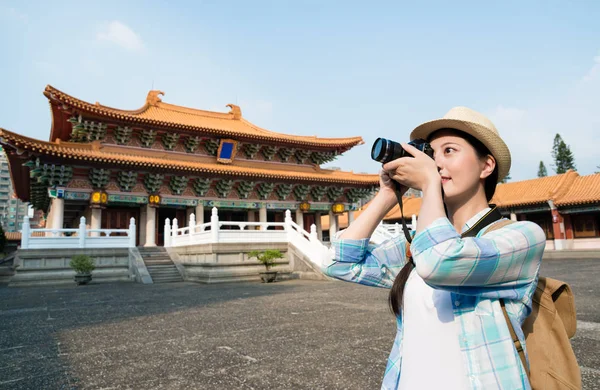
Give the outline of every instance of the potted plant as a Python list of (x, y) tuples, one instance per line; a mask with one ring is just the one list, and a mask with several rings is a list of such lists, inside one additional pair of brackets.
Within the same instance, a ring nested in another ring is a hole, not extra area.
[(74, 278), (75, 282), (79, 285), (84, 285), (88, 283), (92, 280), (92, 276), (91, 272), (95, 269), (94, 263), (90, 256), (86, 255), (76, 255), (71, 258), (69, 265), (75, 270), (76, 274)]
[(248, 257), (250, 258), (254, 257), (266, 267), (266, 272), (260, 272), (261, 278), (264, 283), (269, 283), (275, 281), (277, 273), (277, 271), (271, 271), (270, 268), (275, 265), (275, 260), (283, 258), (283, 254), (278, 250), (266, 250), (261, 252), (256, 250), (248, 253)]

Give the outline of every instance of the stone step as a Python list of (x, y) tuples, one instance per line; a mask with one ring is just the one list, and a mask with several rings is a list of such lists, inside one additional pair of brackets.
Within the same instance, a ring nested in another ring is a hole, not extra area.
[(156, 265), (169, 265), (169, 266), (173, 265), (173, 262), (170, 260), (162, 260), (158, 261), (144, 261), (144, 265), (145, 263), (147, 268), (148, 267)]
[(154, 273), (150, 273), (150, 275), (152, 278), (153, 279), (158, 278), (156, 279), (169, 278), (181, 278), (181, 275), (176, 271), (174, 272), (164, 272)]
[(163, 270), (149, 270), (150, 275), (171, 275), (171, 274), (175, 275), (179, 275), (179, 272), (176, 270), (178, 269), (167, 269)]
[(159, 256), (143, 256), (141, 257), (145, 260), (151, 261), (160, 260), (170, 260), (172, 259), (168, 256), (166, 255), (163, 255)]
[(167, 262), (171, 263), (172, 262), (171, 258), (167, 257), (163, 257), (165, 258), (144, 258), (144, 262), (146, 263), (151, 262)]
[(174, 280), (183, 281), (183, 279), (178, 275), (171, 275), (167, 276), (156, 276), (152, 277), (153, 282), (161, 281), (166, 280)]

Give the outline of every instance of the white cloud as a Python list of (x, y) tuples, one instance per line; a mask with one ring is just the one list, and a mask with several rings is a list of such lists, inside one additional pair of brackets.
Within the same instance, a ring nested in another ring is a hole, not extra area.
[(118, 21), (112, 21), (104, 26), (102, 30), (97, 33), (96, 37), (98, 41), (106, 41), (117, 45), (129, 50), (136, 51), (142, 50), (144, 46), (142, 41), (138, 34), (133, 31), (130, 27)]
[(594, 63), (590, 70), (588, 72), (583, 78), (584, 83), (585, 82), (589, 82), (599, 78), (600, 76), (600, 56), (596, 56), (595, 58), (594, 56)]

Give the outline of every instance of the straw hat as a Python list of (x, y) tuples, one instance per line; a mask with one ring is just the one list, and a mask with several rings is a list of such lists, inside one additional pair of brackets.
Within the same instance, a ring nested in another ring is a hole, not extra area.
[(496, 160), (498, 168), (498, 182), (508, 175), (511, 165), (511, 157), (510, 152), (507, 146), (500, 136), (494, 124), (484, 115), (466, 107), (453, 107), (443, 118), (424, 123), (414, 129), (409, 137), (411, 141), (419, 138), (426, 139), (435, 131), (445, 128), (449, 128), (462, 131), (471, 135), (484, 144), (490, 151)]

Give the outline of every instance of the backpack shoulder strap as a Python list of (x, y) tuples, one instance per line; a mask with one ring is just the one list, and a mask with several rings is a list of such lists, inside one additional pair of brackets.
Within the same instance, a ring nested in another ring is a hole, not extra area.
[(494, 223), (484, 231), (484, 235), (493, 231), (497, 230), (513, 223), (515, 223), (516, 222), (509, 219), (505, 219), (507, 220), (500, 220)]
[[(502, 308), (502, 311), (515, 347), (519, 355), (522, 365), (529, 378), (529, 371), (527, 368), (527, 364), (524, 350), (520, 340), (519, 340), (513, 327), (512, 323), (509, 318), (505, 307), (505, 303), (503, 299), (500, 299), (500, 303)], [(493, 231), (497, 230), (515, 222), (511, 220), (501, 220), (488, 227), (484, 233), (484, 235)]]
[(519, 355), (521, 362), (526, 373), (529, 379), (529, 372), (527, 364), (524, 350), (520, 340), (519, 339), (509, 318), (505, 307), (505, 303), (503, 299), (500, 299), (500, 303), (502, 308), (502, 311), (510, 333), (512, 339), (515, 347)]

